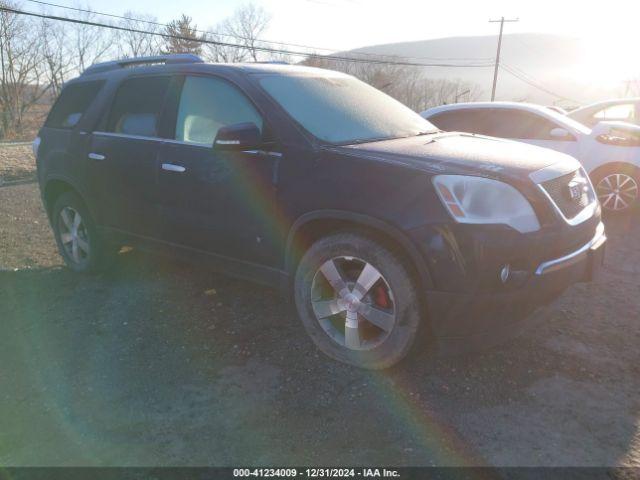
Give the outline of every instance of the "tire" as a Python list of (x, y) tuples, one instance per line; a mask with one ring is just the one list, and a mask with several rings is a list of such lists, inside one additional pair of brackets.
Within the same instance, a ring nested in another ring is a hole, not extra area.
[(591, 176), (593, 184), (601, 204), (604, 211), (610, 214), (620, 214), (628, 212), (640, 205), (640, 169), (632, 165), (623, 163), (612, 163), (601, 167), (594, 172)]
[[(57, 198), (52, 209), (51, 223), (59, 252), (68, 268), (75, 272), (82, 273), (97, 273), (113, 263), (116, 251), (115, 247), (107, 243), (99, 234), (94, 221), (82, 199), (75, 192), (65, 192)], [(79, 220), (75, 216), (79, 214)]]
[(339, 233), (317, 240), (303, 256), (296, 271), (294, 283), (294, 294), (297, 311), (309, 335), (319, 349), (328, 356), (342, 362), (366, 369), (383, 369), (396, 364), (408, 354), (418, 334), (421, 323), (421, 310), (415, 281), (401, 260), (385, 247), (362, 235), (353, 233)]

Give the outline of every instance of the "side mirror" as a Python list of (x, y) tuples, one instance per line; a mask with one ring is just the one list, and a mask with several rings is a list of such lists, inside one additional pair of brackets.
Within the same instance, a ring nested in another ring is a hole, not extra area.
[(549, 132), (550, 136), (554, 138), (565, 139), (569, 138), (571, 136), (570, 132), (563, 128), (557, 127), (555, 128), (554, 128)]
[(261, 133), (257, 126), (251, 122), (246, 123), (240, 123), (222, 127), (218, 131), (213, 144), (214, 150), (227, 151), (238, 151), (254, 149), (258, 148), (262, 144)]

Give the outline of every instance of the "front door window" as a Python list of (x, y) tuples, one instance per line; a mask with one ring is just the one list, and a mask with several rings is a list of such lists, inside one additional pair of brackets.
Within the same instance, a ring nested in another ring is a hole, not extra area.
[(197, 77), (193, 76), (185, 79), (179, 103), (175, 133), (175, 139), (183, 142), (211, 146), (220, 127), (239, 123), (252, 122), (262, 131), (262, 119), (252, 104), (243, 93), (227, 82), (216, 78), (208, 77)]

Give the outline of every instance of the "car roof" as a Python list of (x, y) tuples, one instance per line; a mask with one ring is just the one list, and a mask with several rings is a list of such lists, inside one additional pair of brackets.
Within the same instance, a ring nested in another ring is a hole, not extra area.
[(546, 115), (551, 109), (545, 106), (531, 103), (502, 101), (496, 101), (492, 102), (472, 102), (458, 103), (438, 106), (426, 110), (420, 113), (424, 117), (428, 117), (440, 112), (459, 110), (478, 109), (497, 108), (522, 110), (534, 113), (541, 113)]
[(630, 97), (632, 98), (611, 99), (597, 102), (580, 107), (569, 112), (569, 115), (572, 115), (576, 113), (595, 111), (611, 106), (622, 105), (630, 103), (640, 103), (640, 97)]
[(450, 111), (477, 109), (501, 109), (525, 111), (544, 117), (562, 126), (575, 134), (585, 134), (589, 133), (590, 129), (569, 117), (549, 108), (545, 106), (531, 103), (500, 101), (498, 102), (472, 102), (444, 105), (436, 107), (423, 111), (420, 115), (428, 120), (432, 116), (438, 113)]
[(117, 65), (118, 61), (106, 62), (112, 66), (102, 70), (98, 64), (98, 68), (90, 67), (74, 80), (86, 80), (100, 78), (107, 78), (112, 76), (125, 77), (133, 75), (152, 73), (206, 72), (210, 73), (243, 74), (268, 74), (297, 75), (346, 76), (346, 74), (330, 70), (300, 65), (292, 65), (280, 63), (206, 63), (202, 62), (161, 64), (136, 64), (132, 66), (121, 67)]

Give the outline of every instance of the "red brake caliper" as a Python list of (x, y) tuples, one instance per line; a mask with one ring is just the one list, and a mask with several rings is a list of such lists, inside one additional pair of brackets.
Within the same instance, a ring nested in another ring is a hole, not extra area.
[(374, 292), (374, 298), (375, 304), (382, 308), (386, 309), (390, 307), (391, 302), (385, 287), (383, 285), (379, 285)]

